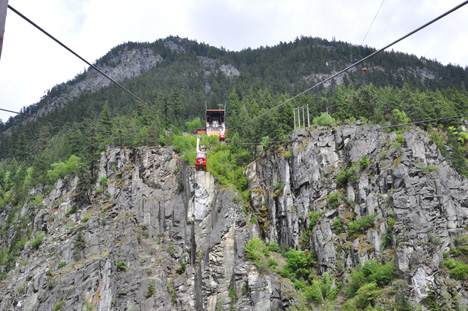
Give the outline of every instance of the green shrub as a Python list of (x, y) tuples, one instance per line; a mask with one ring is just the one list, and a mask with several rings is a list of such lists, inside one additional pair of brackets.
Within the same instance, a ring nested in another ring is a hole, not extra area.
[(90, 217), (88, 215), (84, 215), (82, 219), (82, 222), (86, 222), (89, 221)]
[(445, 259), (444, 261), (445, 265), (449, 268), (451, 277), (457, 280), (467, 280), (468, 278), (468, 264), (464, 263), (465, 262), (449, 259)]
[(362, 157), (359, 163), (359, 165), (362, 170), (368, 167), (369, 161), (367, 155), (366, 155)]
[(186, 267), (187, 263), (186, 262), (182, 262), (184, 263), (181, 263), (180, 267), (176, 269), (176, 273), (178, 274), (182, 274), (186, 271)]
[(267, 257), (270, 255), (270, 251), (266, 244), (258, 237), (254, 237), (252, 240), (248, 241), (244, 247), (246, 258), (254, 262), (254, 263), (261, 272), (266, 272), (271, 265), (268, 261)]
[(356, 180), (357, 180), (356, 169), (355, 165), (353, 164), (348, 168), (343, 168), (338, 174), (336, 178), (336, 182), (339, 187), (341, 187), (345, 186), (348, 182), (352, 182)]
[(246, 258), (251, 260), (255, 262), (261, 259), (262, 253), (260, 249), (264, 247), (264, 245), (263, 241), (259, 238), (258, 237), (254, 237), (249, 241), (247, 243), (244, 247)]
[(397, 154), (401, 154), (403, 151), (401, 144), (399, 142), (395, 141), (392, 145), (395, 150)]
[(93, 311), (95, 309), (95, 305), (91, 302), (87, 301), (85, 301), (85, 311)]
[(315, 225), (319, 219), (321, 214), (320, 213), (315, 211), (311, 211), (308, 215), (309, 221), (309, 230), (311, 230)]
[(338, 207), (340, 203), (339, 200), (338, 193), (336, 190), (335, 192), (331, 193), (328, 199), (329, 204), (334, 208), (336, 208)]
[(396, 275), (396, 270), (395, 266), (393, 262), (388, 262), (383, 265), (374, 260), (363, 263), (365, 265), (358, 265), (350, 275), (351, 280), (345, 292), (346, 296), (350, 297), (354, 297), (358, 290), (367, 283), (373, 282), (380, 287), (387, 285)]
[(284, 187), (283, 183), (281, 181), (277, 181), (274, 186), (275, 188), (275, 190), (279, 191), (283, 191)]
[(332, 118), (328, 113), (324, 112), (319, 116), (314, 118), (313, 120), (313, 124), (316, 124), (324, 126), (324, 125), (328, 125), (332, 123), (335, 123), (335, 119)]
[(58, 265), (58, 269), (60, 269), (66, 266), (66, 262), (65, 261), (61, 261)]
[(126, 261), (121, 261), (117, 263), (117, 266), (118, 270), (125, 271), (127, 270)]
[(357, 296), (355, 300), (355, 304), (356, 306), (359, 310), (363, 310), (367, 308), (374, 300), (376, 298), (381, 294), (382, 290), (377, 289), (377, 284), (373, 282), (364, 285), (360, 288), (359, 288), (357, 292)]
[(437, 236), (432, 233), (432, 232), (429, 231), (427, 232), (428, 242), (432, 243), (436, 245), (438, 245), (442, 242), (441, 241), (440, 237)]
[(268, 261), (268, 266), (272, 268), (276, 268), (276, 267), (278, 264), (278, 262), (272, 258), (268, 258), (267, 263)]
[(333, 283), (335, 283), (333, 279), (329, 274), (325, 272), (321, 278), (317, 278), (313, 280), (310, 286), (305, 287), (304, 292), (307, 299), (314, 302), (318, 304), (322, 303), (322, 300), (327, 300), (331, 301), (335, 299), (340, 289)]
[(238, 297), (237, 292), (235, 286), (231, 286), (228, 291), (231, 303), (231, 307), (233, 307), (233, 304), (237, 302), (238, 301)]
[(34, 250), (38, 250), (43, 241), (44, 235), (42, 232), (38, 232), (35, 238), (32, 242), (32, 247)]
[(167, 288), (169, 295), (170, 293), (171, 299), (174, 304), (177, 303), (177, 293), (172, 283), (168, 282)]
[(54, 311), (56, 311), (61, 310), (62, 304), (62, 302), (60, 302), (56, 304), (54, 308)]
[(333, 224), (335, 231), (336, 234), (341, 234), (343, 232), (343, 228), (342, 223), (339, 217), (336, 217), (333, 222)]
[(367, 261), (364, 265), (362, 269), (366, 278), (371, 281), (376, 283), (380, 288), (388, 284), (396, 275), (396, 270), (395, 266), (393, 262), (388, 262), (383, 265), (374, 260), (370, 261)]
[(202, 127), (200, 118), (197, 117), (190, 122), (189, 121), (185, 123), (186, 127), (189, 133), (190, 132), (196, 132), (196, 130)]
[(65, 216), (67, 217), (71, 215), (76, 213), (77, 209), (76, 206), (72, 206), (66, 213)]
[(374, 226), (374, 216), (373, 214), (371, 215), (366, 215), (361, 217), (354, 221), (349, 222), (348, 227), (349, 232), (350, 234), (359, 233), (363, 233), (367, 231), (370, 228)]
[(151, 283), (148, 287), (147, 293), (146, 295), (146, 299), (150, 298), (154, 293), (155, 292), (155, 288)]
[(403, 135), (399, 134), (397, 134), (395, 139), (396, 141), (397, 142), (402, 145), (403, 144), (405, 143), (405, 139), (404, 139)]
[(76, 174), (79, 172), (81, 159), (73, 155), (64, 163), (65, 162), (60, 162), (54, 163), (50, 166), (52, 166), (52, 170), (49, 170), (47, 173), (48, 176), (50, 181), (53, 182), (57, 181), (59, 179), (71, 174)]
[(308, 279), (312, 271), (313, 264), (315, 263), (316, 257), (315, 253), (311, 251), (307, 253), (301, 250), (290, 249), (285, 255), (287, 263), (284, 269), (284, 274), (289, 276), (293, 280), (300, 279), (302, 278), (306, 280)]

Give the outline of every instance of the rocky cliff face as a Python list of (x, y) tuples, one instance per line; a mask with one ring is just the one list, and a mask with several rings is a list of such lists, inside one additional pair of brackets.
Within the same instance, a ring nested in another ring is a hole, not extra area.
[[(240, 203), (234, 201), (233, 191), (218, 188), (210, 174), (186, 167), (170, 149), (159, 148), (153, 149), (145, 148), (133, 151), (119, 148), (109, 148), (101, 158), (99, 180), (106, 176), (107, 183), (95, 192), (92, 204), (85, 206), (75, 206), (77, 179), (67, 184), (58, 182), (44, 203), (47, 207), (38, 211), (26, 205), (21, 214), (36, 213), (31, 225), (33, 237), (41, 230), (46, 233), (41, 245), (36, 251), (31, 242), (27, 243), (14, 272), (10, 273), (1, 290), (0, 310), (74, 310), (216, 310), (223, 309), (254, 310), (279, 309), (283, 304), (277, 275), (261, 275), (249, 261), (245, 260), (243, 247), (256, 230), (247, 220)], [(75, 207), (76, 213), (70, 212)]]
[[(296, 130), (291, 136), (291, 143), (279, 148), (268, 150), (246, 168), (251, 196), (251, 212), (245, 212), (238, 194), (229, 189), (220, 188), (208, 172), (196, 172), (182, 163), (171, 148), (143, 148), (135, 150), (111, 147), (102, 155), (98, 180), (91, 204), (80, 205), (75, 201), (77, 180), (59, 181), (44, 201), (45, 208), (24, 207), (21, 215), (33, 214), (31, 225), (31, 236), (45, 235), (39, 247), (30, 240), (0, 289), (0, 310), (284, 310), (295, 303), (296, 295), (292, 282), (276, 273), (261, 271), (245, 256), (244, 245), (256, 235), (270, 242), (277, 242), (285, 250), (292, 247), (314, 249), (317, 254), (317, 274), (328, 272), (346, 279), (355, 265), (371, 259), (395, 262), (405, 295), (412, 302), (424, 302), (431, 289), (447, 307), (467, 305), (465, 284), (448, 278), (448, 274), (440, 265), (443, 251), (447, 251), (459, 233), (465, 236), (468, 219), (468, 183), (451, 169), (425, 132), (411, 130), (403, 135), (404, 141), (393, 133), (387, 134), (364, 124)], [(351, 223), (366, 215), (374, 215), (374, 225), (364, 231), (349, 234)], [(310, 226), (310, 212), (316, 212), (319, 216), (314, 226)], [(340, 232), (336, 227), (337, 218), (344, 226)]]
[[(319, 271), (347, 277), (352, 267), (371, 259), (395, 262), (400, 278), (406, 282), (404, 289), (411, 302), (422, 303), (432, 289), (449, 311), (458, 309), (451, 304), (468, 305), (466, 284), (449, 279), (447, 271), (441, 268), (443, 251), (449, 252), (457, 236), (467, 235), (468, 213), (468, 183), (466, 177), (461, 177), (451, 168), (425, 132), (414, 129), (399, 137), (395, 133), (387, 134), (367, 125), (353, 126), (319, 127), (309, 130), (298, 130), (291, 135), (292, 142), (283, 149), (266, 152), (246, 170), (251, 191), (253, 205), (260, 216), (261, 234), (267, 241), (277, 241), (284, 248), (309, 246), (317, 252)], [(349, 234), (351, 222), (366, 215), (374, 217), (374, 227), (359, 233)], [(310, 221), (307, 215), (317, 211), (321, 216), (309, 235), (305, 235)], [(343, 225), (343, 230), (337, 230), (337, 218)]]

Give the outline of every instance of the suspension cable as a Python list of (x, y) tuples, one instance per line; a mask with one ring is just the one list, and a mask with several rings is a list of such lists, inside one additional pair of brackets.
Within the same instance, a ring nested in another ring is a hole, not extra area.
[(162, 117), (171, 124), (177, 128), (179, 127), (175, 124), (168, 118), (157, 109), (153, 107), (119, 83), (82, 57), (46, 31), (31, 20), (12, 7), (11, 5), (8, 5), (8, 8), (32, 25), (50, 38), (67, 50), (81, 60), (98, 72), (131, 96), (141, 103), (145, 105), (152, 110)]
[(0, 111), (9, 112), (7, 113), (12, 113), (29, 117), (33, 117), (33, 118), (46, 120), (50, 122), (64, 124), (78, 127), (84, 129), (92, 129), (96, 131), (101, 132), (108, 134), (112, 134), (112, 132), (107, 131), (88, 126), (85, 126), (75, 123), (53, 119), (48, 118), (32, 114), (23, 112), (19, 112), (6, 109), (0, 107)]
[[(468, 112), (467, 114), (463, 114), (457, 115), (438, 118), (432, 119), (428, 119), (399, 124), (391, 125), (381, 126), (377, 128), (370, 129), (367, 131), (379, 131), (385, 129), (404, 126), (421, 124), (426, 123), (440, 121), (450, 119), (466, 117), (468, 116)], [(265, 142), (265, 144), (270, 144), (286, 142), (292, 142), (289, 140), (280, 140), (276, 141), (273, 141)], [(259, 142), (257, 143), (241, 143), (244, 145), (261, 145), (264, 143)], [(345, 123), (338, 123), (338, 125), (343, 124)], [(335, 134), (333, 135), (337, 135), (339, 134)]]
[(338, 72), (319, 82), (314, 85), (291, 98), (285, 101), (261, 114), (235, 127), (231, 127), (231, 129), (239, 128), (244, 125), (249, 123), (273, 111), (297, 98), (314, 89), (341, 74), (362, 63), (378, 54), (403, 40), (427, 27), (437, 21), (459, 9), (467, 4), (468, 4), (468, 0), (467, 0), (430, 21), (407, 34), (380, 49), (375, 51), (369, 55), (352, 64)]

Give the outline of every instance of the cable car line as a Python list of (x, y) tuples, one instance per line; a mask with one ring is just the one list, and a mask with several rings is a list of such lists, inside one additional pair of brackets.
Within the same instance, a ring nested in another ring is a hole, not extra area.
[[(456, 118), (459, 118), (468, 116), (468, 113), (464, 114), (457, 115), (444, 117), (432, 119), (428, 119), (399, 124), (391, 125), (381, 126), (377, 128), (372, 128), (365, 131), (378, 131), (389, 128), (405, 126), (409, 125), (413, 125), (432, 122)], [(277, 141), (271, 141), (267, 143), (270, 144), (285, 142), (291, 142), (291, 140), (281, 140)], [(240, 144), (247, 145), (260, 145), (263, 143), (260, 142), (256, 143), (242, 143)], [(347, 124), (345, 123), (339, 123), (336, 125)], [(338, 133), (336, 134), (332, 134), (334, 135), (338, 135)]]
[(42, 119), (46, 120), (50, 122), (59, 123), (69, 125), (76, 126), (83, 129), (91, 129), (104, 133), (108, 134), (112, 134), (112, 132), (107, 131), (88, 126), (85, 126), (75, 123), (68, 122), (64, 121), (56, 120), (36, 115), (28, 113), (20, 112), (18, 112), (2, 108), (0, 108), (0, 111), (2, 111), (26, 116), (31, 117), (38, 119)]
[(373, 19), (372, 23), (370, 25), (365, 35), (361, 44), (362, 46), (364, 43), (365, 39), (366, 39), (368, 34), (374, 23), (383, 5), (385, 1), (386, 0), (382, 0), (382, 2), (376, 14)]
[(383, 37), (393, 16), (397, 6), (398, 6), (399, 2), (399, 0), (397, 0), (392, 10), (390, 17), (388, 18), (385, 26), (384, 29), (379, 37), (378, 44), (376, 44), (376, 46), (380, 45), (380, 42)]
[(323, 84), (339, 75), (340, 75), (352, 68), (362, 63), (385, 50), (394, 45), (425, 28), (455, 11), (468, 4), (468, 0), (467, 0), (453, 8), (433, 19), (423, 25), (403, 36), (389, 44), (380, 49), (375, 51), (369, 55), (352, 64), (338, 72), (319, 82), (307, 89), (287, 100), (274, 107), (259, 115), (245, 122), (240, 124), (236, 127), (232, 127), (231, 130), (235, 128), (239, 128), (244, 125), (264, 116), (269, 113), (299, 97)]
[(31, 20), (15, 9), (10, 5), (8, 5), (8, 8), (32, 25), (50, 38), (81, 60), (98, 72), (131, 96), (141, 103), (145, 105), (152, 110), (162, 117), (171, 124), (177, 128), (179, 127), (157, 109), (153, 107), (119, 83), (109, 76), (92, 64), (86, 60), (70, 48), (50, 34)]

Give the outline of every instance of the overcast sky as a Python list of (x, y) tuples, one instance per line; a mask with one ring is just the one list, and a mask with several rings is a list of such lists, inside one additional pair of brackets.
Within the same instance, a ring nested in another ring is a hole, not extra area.
[[(289, 42), (300, 36), (321, 37), (381, 48), (461, 3), (462, 0), (263, 0), (176, 0), (169, 1), (151, 0), (9, 0), (9, 4), (74, 50), (87, 60), (93, 63), (115, 46), (128, 41), (148, 42), (174, 35), (234, 51), (263, 46), (274, 46), (281, 41)], [(0, 61), (0, 108), (19, 111), (22, 107), (37, 103), (47, 90), (60, 83), (69, 81), (88, 66), (23, 20), (9, 9), (7, 13), (2, 55)], [(452, 63), (464, 67), (468, 66), (468, 4), (462, 8), (413, 36), (394, 46), (394, 50), (438, 60), (444, 64)], [(6, 122), (11, 114), (0, 112), (0, 119)]]

